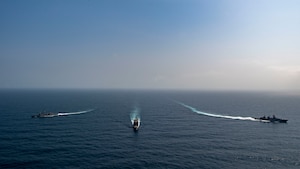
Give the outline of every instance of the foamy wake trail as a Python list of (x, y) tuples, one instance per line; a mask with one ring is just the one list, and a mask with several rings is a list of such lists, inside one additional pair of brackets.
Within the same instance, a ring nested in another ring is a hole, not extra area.
[(242, 120), (257, 121), (261, 121), (252, 117), (247, 117), (235, 116), (223, 115), (208, 113), (200, 111), (195, 108), (180, 102), (176, 101), (175, 102), (185, 107), (198, 114), (199, 114), (212, 117), (221, 118), (231, 119), (238, 120)]
[(66, 112), (60, 113), (56, 114), (59, 116), (61, 116), (73, 115), (87, 113), (92, 111), (95, 109), (89, 109), (89, 110), (74, 112), (68, 112), (64, 113)]
[(141, 117), (140, 119), (140, 109), (139, 108), (135, 106), (133, 110), (132, 110), (130, 114), (130, 118), (132, 125), (134, 123), (134, 119), (138, 119), (140, 122)]

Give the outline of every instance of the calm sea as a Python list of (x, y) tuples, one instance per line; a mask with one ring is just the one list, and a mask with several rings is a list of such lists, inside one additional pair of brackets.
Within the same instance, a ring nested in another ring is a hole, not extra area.
[[(214, 92), (127, 91), (41, 90), (1, 90), (0, 95), (0, 168), (140, 168), (229, 168), (273, 168), (300, 168), (300, 96), (275, 93)], [(273, 115), (289, 120), (287, 124), (276, 124), (253, 121), (253, 117)], [(130, 125), (130, 114), (138, 108), (141, 119), (141, 126), (138, 132), (134, 132)], [(42, 112), (84, 112), (51, 118), (31, 118), (31, 116)], [(94, 111), (85, 112), (90, 109)]]

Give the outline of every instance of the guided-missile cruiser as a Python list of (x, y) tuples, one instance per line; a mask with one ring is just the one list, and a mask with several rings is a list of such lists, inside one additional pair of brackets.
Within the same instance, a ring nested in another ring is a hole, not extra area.
[(265, 121), (273, 123), (287, 123), (288, 120), (286, 119), (282, 119), (275, 117), (275, 115), (272, 116), (274, 117), (268, 117), (270, 116), (266, 117), (264, 116), (259, 118), (255, 118), (258, 120)]

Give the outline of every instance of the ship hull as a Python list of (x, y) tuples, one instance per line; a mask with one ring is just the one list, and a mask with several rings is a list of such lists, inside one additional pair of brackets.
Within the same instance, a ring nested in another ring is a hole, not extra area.
[(137, 131), (139, 129), (140, 125), (140, 120), (138, 119), (136, 119), (132, 121), (132, 126), (134, 131)]

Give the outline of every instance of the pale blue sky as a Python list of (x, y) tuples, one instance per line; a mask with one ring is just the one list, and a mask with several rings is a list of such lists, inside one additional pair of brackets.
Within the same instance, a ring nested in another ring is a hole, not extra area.
[(153, 0), (113, 0), (91, 1), (57, 0), (41, 1), (3, 0), (0, 3), (0, 88), (99, 88), (144, 89), (188, 89), (211, 90), (300, 90), (300, 1), (296, 0)]

